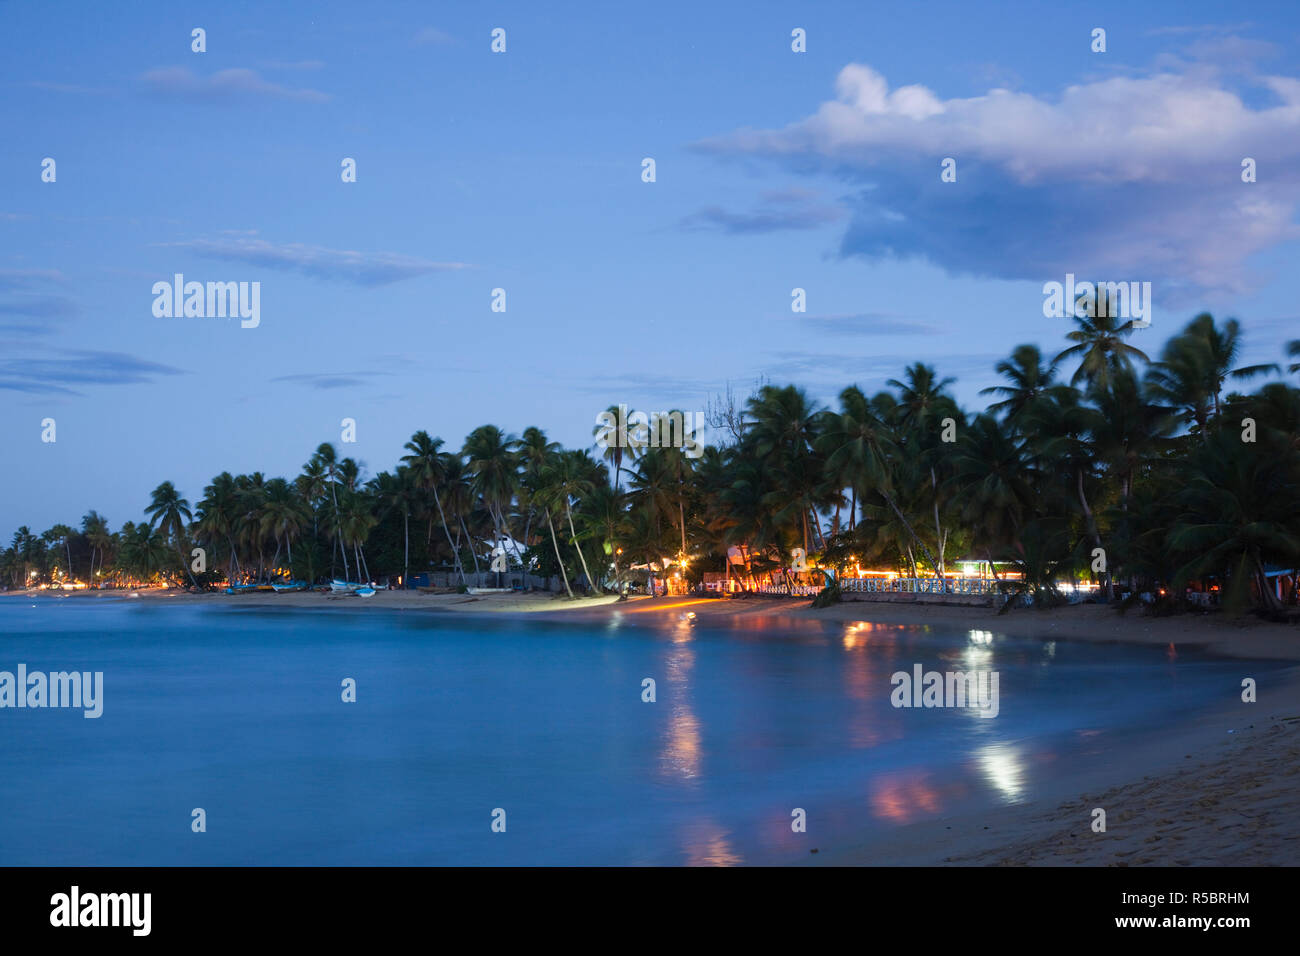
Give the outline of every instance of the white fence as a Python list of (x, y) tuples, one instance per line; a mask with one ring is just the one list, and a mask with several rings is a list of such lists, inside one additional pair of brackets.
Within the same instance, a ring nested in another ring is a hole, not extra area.
[(757, 593), (773, 596), (801, 596), (805, 597), (817, 595), (823, 588), (822, 586), (800, 585), (789, 586), (785, 585), (767, 585), (759, 588)]
[(998, 582), (991, 579), (958, 577), (940, 580), (935, 578), (901, 578), (846, 578), (839, 581), (842, 592), (861, 593), (904, 593), (970, 595), (990, 595), (998, 593)]
[[(842, 593), (903, 593), (947, 595), (991, 595), (999, 593), (997, 582), (991, 579), (963, 578), (939, 580), (934, 578), (843, 578), (838, 581)], [(762, 586), (758, 590), (760, 594), (783, 596), (814, 596), (823, 589), (823, 585), (796, 585), (792, 587), (782, 584)]]

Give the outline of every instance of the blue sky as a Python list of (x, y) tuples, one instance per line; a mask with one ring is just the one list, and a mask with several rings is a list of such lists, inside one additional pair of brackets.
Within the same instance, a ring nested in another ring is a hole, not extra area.
[[(152, 487), (169, 478), (194, 502), (219, 470), (294, 475), (320, 441), (339, 441), (342, 418), (357, 420), (357, 443), (338, 446), (375, 472), (393, 466), (411, 432), (424, 427), (457, 448), (470, 428), (491, 421), (514, 433), (536, 423), (565, 445), (589, 445), (596, 413), (608, 405), (696, 410), (730, 382), (743, 395), (759, 377), (799, 384), (827, 403), (850, 382), (874, 391), (912, 360), (934, 363), (971, 409), (997, 360), (1023, 341), (1058, 350), (1067, 321), (1042, 317), (1043, 283), (1065, 277), (1153, 282), (1154, 323), (1133, 340), (1150, 354), (1199, 310), (1244, 322), (1247, 362), (1279, 360), (1282, 341), (1300, 336), (1293, 280), (1300, 227), (1300, 14), (1293, 3), (1181, 3), (915, 3), (878, 10), (862, 3), (587, 5), (382, 3), (313, 5), (313, 15), (267, 3), (0, 4), (0, 130), (0, 448), (0, 531), (77, 521), (92, 506), (117, 524), (138, 517)], [(152, 285), (180, 271), (189, 280), (261, 282), (261, 326), (216, 318), (155, 318)], [(940, 183), (939, 161), (957, 159), (957, 183)], [(1258, 182), (1240, 182), (1242, 157), (1257, 160)], [(807, 290), (807, 313), (790, 312), (792, 288)], [(340, 181), (342, 158), (356, 158), (357, 183)], [(491, 289), (506, 289), (507, 312), (491, 312)], [(57, 442), (41, 442), (41, 419), (56, 419)], [(793, 28), (807, 30), (807, 53), (791, 52)], [(207, 53), (191, 52), (192, 28), (206, 30)], [(642, 158), (655, 158), (657, 182), (641, 182)], [(506, 53), (489, 50), (494, 27), (506, 29)], [(1106, 53), (1090, 50), (1093, 28), (1106, 29)], [(41, 182), (43, 158), (56, 159), (57, 181)]]

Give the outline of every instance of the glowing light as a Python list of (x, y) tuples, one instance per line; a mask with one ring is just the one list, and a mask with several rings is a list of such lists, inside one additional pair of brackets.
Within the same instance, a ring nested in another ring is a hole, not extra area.
[(983, 749), (978, 756), (981, 771), (988, 782), (1001, 793), (1007, 802), (1019, 802), (1025, 790), (1025, 772), (1018, 753), (1015, 749), (1004, 744), (996, 744)]

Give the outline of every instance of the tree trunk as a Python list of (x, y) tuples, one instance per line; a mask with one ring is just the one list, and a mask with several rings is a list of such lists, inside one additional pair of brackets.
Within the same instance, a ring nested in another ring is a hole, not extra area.
[(1252, 557), (1256, 568), (1256, 576), (1261, 595), (1262, 604), (1268, 611), (1278, 611), (1282, 608), (1273, 589), (1269, 585), (1269, 581), (1257, 550)]
[[(482, 586), (482, 578), (476, 551), (473, 543), (473, 539), (464, 523), (463, 516), (460, 516), (459, 521), (471, 551), (471, 556), (474, 562), (476, 582), (477, 586)], [(462, 584), (464, 582), (462, 572)]]
[(575, 546), (577, 550), (588, 584), (588, 588), (593, 591), (597, 589), (597, 583), (592, 578), (588, 569), (581, 546), (577, 539), (576, 531), (572, 519), (571, 510), (566, 497), (566, 514)]
[(942, 579), (937, 569), (939, 565), (925, 544), (917, 535), (891, 496), (884, 491), (879, 490), (913, 540), (936, 570), (936, 578)]
[(993, 558), (990, 549), (986, 548), (986, 556), (989, 562), (991, 572), (996, 583), (1001, 583), (1001, 579), (999, 578)]
[(684, 524), (684, 504), (682, 498), (679, 496), (679, 523), (681, 531), (681, 539), (682, 557), (686, 558), (686, 542)]
[(549, 509), (546, 512), (547, 521), (552, 539), (555, 552), (559, 565), (564, 586), (569, 598), (572, 599), (574, 596), (570, 588), (567, 576), (558, 545)]
[[(449, 545), (452, 549), (454, 564), (458, 572), (462, 585), (465, 584), (465, 575), (459, 554), (459, 550), (452, 542), (449, 530), (446, 523), (445, 517), (436, 486), (431, 490), (433, 490), (435, 501), (439, 514)], [(476, 575), (477, 573), (477, 560), (476, 562)]]
[(343, 560), (346, 581), (350, 578), (350, 573), (347, 561), (346, 549), (342, 540), (341, 524), (339, 516), (335, 483), (331, 477), (330, 489), (334, 510), (334, 514), (336, 526), (336, 535), (340, 552)]
[[(1096, 548), (1104, 550), (1094, 515), (1087, 500), (1084, 487), (1083, 468), (1077, 468), (1076, 472), (1077, 478), (1077, 489), (1082, 508), (1084, 512), (1088, 529)], [(1107, 603), (1111, 603), (1114, 599), (1113, 588), (1113, 581), (1108, 564), (1105, 572), (1106, 596)]]
[(937, 476), (932, 466), (931, 470), (932, 488), (934, 495), (933, 512), (936, 530), (936, 538), (940, 551), (937, 569), (941, 579), (945, 570), (944, 563), (944, 545), (946, 538), (942, 530), (938, 504)]
[(611, 555), (615, 572), (615, 581), (616, 589), (619, 595), (619, 601), (626, 601), (627, 598), (621, 577), (621, 571), (618, 564), (617, 549), (615, 548)]
[[(521, 567), (521, 572), (526, 573), (522, 556), (518, 543), (514, 538), (503, 512), (500, 515), (502, 525), (506, 531)], [(506, 550), (503, 544), (502, 549), (504, 554)]]
[[(530, 547), (529, 541), (533, 514), (533, 510), (530, 504), (525, 524), (525, 532), (522, 542), (525, 547)], [(521, 569), (521, 582), (525, 587), (527, 586), (526, 579), (528, 572), (527, 563)]]

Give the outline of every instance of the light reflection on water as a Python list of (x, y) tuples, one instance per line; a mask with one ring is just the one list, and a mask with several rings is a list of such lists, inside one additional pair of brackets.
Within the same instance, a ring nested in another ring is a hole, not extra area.
[[(1240, 665), (1162, 649), (1046, 643), (972, 631), (871, 623), (746, 619), (725, 626), (672, 609), (667, 620), (623, 609), (592, 625), (383, 612), (242, 610), (68, 601), (33, 606), (0, 604), (0, 668), (97, 669), (105, 673), (104, 717), (96, 721), (57, 711), (0, 711), (0, 864), (170, 865), (287, 864), (742, 864), (804, 859), (810, 847), (863, 842), (886, 829), (980, 805), (1032, 801), (1049, 775), (1105, 761), (1131, 725), (1156, 730), (1237, 698)], [(999, 715), (890, 706), (891, 674), (919, 664), (927, 671), (997, 670), (1001, 677)], [(177, 840), (174, 808), (218, 807), (222, 840)], [(343, 675), (358, 679), (358, 703), (341, 705), (337, 688)], [(500, 805), (509, 813), (509, 834), (491, 834), (489, 812)], [(807, 809), (808, 833), (792, 833), (790, 812)], [(657, 701), (641, 702), (643, 678), (656, 679)]]
[(981, 748), (977, 753), (977, 760), (984, 777), (1009, 804), (1022, 801), (1025, 791), (1025, 770), (1020, 752), (1016, 746), (1004, 743), (997, 743)]
[(665, 661), (666, 695), (670, 701), (670, 714), (661, 757), (664, 773), (690, 781), (701, 773), (702, 741), (700, 724), (690, 706), (691, 696), (690, 675), (695, 662), (695, 653), (689, 645), (690, 635), (681, 633), (679, 629), (672, 637), (673, 647)]
[(728, 838), (729, 834), (715, 822), (706, 820), (691, 824), (684, 834), (683, 849), (686, 857), (685, 861), (688, 865), (711, 866), (736, 866), (744, 862), (741, 856), (732, 845)]

